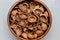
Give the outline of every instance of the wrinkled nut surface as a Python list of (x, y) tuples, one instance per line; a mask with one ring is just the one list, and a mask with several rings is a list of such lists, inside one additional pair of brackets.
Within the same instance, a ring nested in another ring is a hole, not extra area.
[(28, 21), (32, 23), (32, 22), (36, 22), (36, 20), (37, 20), (35, 16), (29, 16), (28, 19)]
[[(31, 0), (30, 2), (26, 0), (27, 1), (24, 1), (20, 3), (19, 3), (14, 7), (10, 13), (9, 20), (8, 19), (10, 27), (12, 30), (16, 35), (17, 36), (20, 38), (24, 38), (21, 40), (38, 40), (38, 38), (40, 38), (43, 34), (44, 36), (44, 34), (49, 27), (49, 26), (47, 28), (47, 25), (48, 25), (50, 24), (47, 22), (51, 21), (47, 19), (51, 19), (47, 17), (49, 17), (49, 13), (47, 9), (41, 4), (40, 4), (37, 2)], [(47, 24), (47, 23), (48, 23), (48, 24)]]
[(36, 34), (39, 36), (40, 36), (44, 33), (43, 32), (42, 30), (38, 30), (37, 32), (36, 30)]
[(27, 19), (27, 16), (23, 14), (19, 16), (21, 17), (19, 18), (23, 19)]
[(23, 38), (27, 38), (27, 33), (22, 33)]
[(45, 31), (47, 28), (47, 24), (43, 23), (42, 22), (42, 26), (41, 26), (43, 31)]
[(34, 37), (32, 34), (28, 34), (28, 38), (33, 39)]

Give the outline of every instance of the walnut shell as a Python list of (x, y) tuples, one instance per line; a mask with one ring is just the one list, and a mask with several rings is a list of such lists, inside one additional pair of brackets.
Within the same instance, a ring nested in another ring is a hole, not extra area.
[(43, 34), (43, 31), (41, 30), (37, 30), (36, 33), (39, 37), (40, 36)]
[(41, 26), (43, 31), (45, 31), (47, 28), (47, 24), (44, 23), (43, 22)]
[(45, 11), (44, 13), (48, 18), (49, 15), (47, 11)]
[(32, 23), (37, 21), (35, 20), (37, 20), (35, 16), (32, 15), (28, 17), (28, 21)]
[(28, 34), (28, 38), (33, 39), (34, 37), (32, 34)]
[(23, 19), (27, 19), (27, 16), (23, 14), (19, 16), (21, 17), (19, 18)]
[(38, 6), (40, 5), (36, 6), (35, 7), (33, 10), (34, 14), (37, 15), (44, 14), (41, 12), (41, 8)]
[(12, 12), (12, 16), (13, 14), (14, 16), (19, 12), (17, 10), (13, 10)]
[(18, 29), (16, 30), (15, 31), (18, 36), (22, 35), (21, 34), (21, 30)]
[(27, 33), (22, 33), (23, 38), (27, 38)]
[(41, 14), (40, 17), (40, 21), (46, 23), (48, 22), (47, 16), (45, 14)]
[(18, 22), (19, 25), (25, 27), (26, 25), (25, 21), (22, 20), (21, 22)]
[(20, 4), (19, 7), (23, 12), (27, 12), (27, 8), (26, 5)]

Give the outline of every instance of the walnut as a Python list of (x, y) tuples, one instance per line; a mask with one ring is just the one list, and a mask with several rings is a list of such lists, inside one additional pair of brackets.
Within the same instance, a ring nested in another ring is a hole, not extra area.
[(28, 38), (33, 39), (34, 37), (32, 34), (28, 33)]
[(20, 4), (19, 7), (23, 12), (27, 12), (27, 7), (26, 3), (24, 4)]
[(27, 33), (22, 33), (23, 38), (27, 38)]
[(15, 22), (15, 16), (13, 15), (11, 15), (11, 17)]
[(32, 12), (35, 7), (37, 5), (33, 2), (31, 2), (30, 5), (30, 9)]
[(14, 28), (13, 29), (19, 37), (21, 34), (21, 29), (20, 31), (16, 24), (14, 24), (10, 26), (12, 27), (10, 28)]
[(12, 13), (13, 17), (14, 16), (19, 12), (17, 10), (13, 10)]
[(34, 14), (37, 15), (43, 14), (41, 11), (40, 7), (38, 6), (40, 5), (36, 6), (35, 7), (33, 10)]
[(16, 24), (14, 24), (10, 26), (11, 28), (15, 29), (16, 28)]
[[(15, 23), (15, 21), (10, 19), (10, 22), (11, 24)], [(12, 22), (13, 23), (11, 23), (11, 22)]]
[(23, 19), (27, 19), (27, 16), (23, 14), (19, 16), (21, 17), (19, 18)]
[(27, 30), (27, 28), (23, 28), (23, 31), (26, 32)]
[(42, 22), (47, 23), (48, 20), (45, 14), (41, 14), (40, 17), (39, 21), (40, 20)]
[(19, 25), (25, 27), (26, 25), (25, 21), (22, 20), (21, 22), (18, 22)]
[(26, 6), (28, 9), (29, 6), (27, 2), (26, 2), (22, 4), (24, 5), (22, 6)]
[(44, 23), (43, 22), (41, 26), (43, 31), (45, 31), (47, 28), (47, 24)]
[(23, 12), (19, 11), (18, 13), (19, 15), (23, 14)]
[(40, 36), (43, 34), (43, 31), (41, 30), (37, 30), (36, 33), (39, 37)]
[(18, 29), (16, 30), (15, 31), (18, 36), (22, 35), (21, 34), (21, 30)]
[(33, 16), (29, 16), (28, 19), (28, 21), (32, 23), (32, 22), (36, 22), (36, 20), (37, 20), (35, 16), (31, 15)]
[(16, 21), (20, 21), (19, 15), (16, 15), (15, 19)]
[(44, 12), (44, 9), (42, 5), (40, 8), (41, 13), (42, 12)]
[(37, 34), (34, 34), (34, 38), (37, 38)]
[(40, 30), (41, 30), (41, 26), (39, 25), (36, 27)]
[(44, 14), (48, 17), (49, 16), (47, 11), (45, 11)]

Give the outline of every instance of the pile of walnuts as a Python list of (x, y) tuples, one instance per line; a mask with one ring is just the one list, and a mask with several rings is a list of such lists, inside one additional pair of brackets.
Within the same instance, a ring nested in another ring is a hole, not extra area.
[(26, 1), (24, 1), (16, 5), (13, 9), (10, 14), (10, 19), (9, 19), (11, 30), (19, 37), (25, 39), (36, 39), (42, 36), (46, 31), (48, 27), (49, 22), (48, 18), (49, 20), (48, 16), (49, 18), (49, 14), (47, 10), (46, 8), (45, 10), (45, 7), (37, 2), (32, 1), (28, 2)]

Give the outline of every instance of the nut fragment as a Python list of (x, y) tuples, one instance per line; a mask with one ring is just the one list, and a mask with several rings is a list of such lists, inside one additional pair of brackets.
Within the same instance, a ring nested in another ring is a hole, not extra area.
[(26, 25), (25, 21), (22, 21), (18, 23), (20, 25), (24, 27), (26, 26)]
[(19, 7), (23, 12), (27, 12), (27, 8), (26, 5), (20, 4)]
[(32, 22), (36, 22), (36, 20), (37, 20), (35, 16), (29, 16), (28, 19), (28, 21), (32, 23)]
[(13, 10), (12, 12), (12, 16), (13, 14), (15, 16), (18, 11), (17, 10)]
[(47, 24), (44, 23), (43, 22), (41, 26), (43, 31), (45, 31), (47, 28)]
[(40, 19), (41, 22), (47, 23), (48, 20), (46, 15), (44, 14), (39, 15), (41, 16)]
[(37, 30), (36, 33), (39, 37), (40, 36), (43, 34), (43, 31), (41, 30)]
[(16, 21), (20, 21), (19, 15), (16, 15), (15, 19)]
[(44, 9), (42, 5), (40, 8), (41, 12), (44, 12)]
[(23, 28), (23, 31), (26, 32), (27, 30), (27, 28)]
[(17, 29), (18, 30), (15, 30), (17, 35), (20, 36), (21, 34), (21, 30)]
[(28, 34), (28, 38), (33, 39), (34, 37), (32, 34)]
[(33, 2), (31, 2), (30, 5), (30, 9), (32, 12), (35, 7), (37, 5)]
[(27, 33), (22, 33), (23, 38), (27, 38)]
[(11, 28), (15, 29), (17, 27), (16, 24), (14, 24), (10, 26)]
[(48, 18), (48, 12), (46, 11), (44, 13)]
[(34, 38), (37, 38), (37, 34), (34, 34)]
[(19, 15), (23, 14), (23, 12), (19, 11), (21, 12), (18, 12)]
[(41, 30), (41, 26), (39, 25), (36, 27), (40, 30)]
[(19, 18), (23, 19), (27, 19), (27, 16), (23, 14), (19, 16), (21, 17)]
[(34, 14), (39, 15), (44, 13), (41, 12), (41, 8), (38, 6), (40, 5), (36, 6), (33, 10)]

